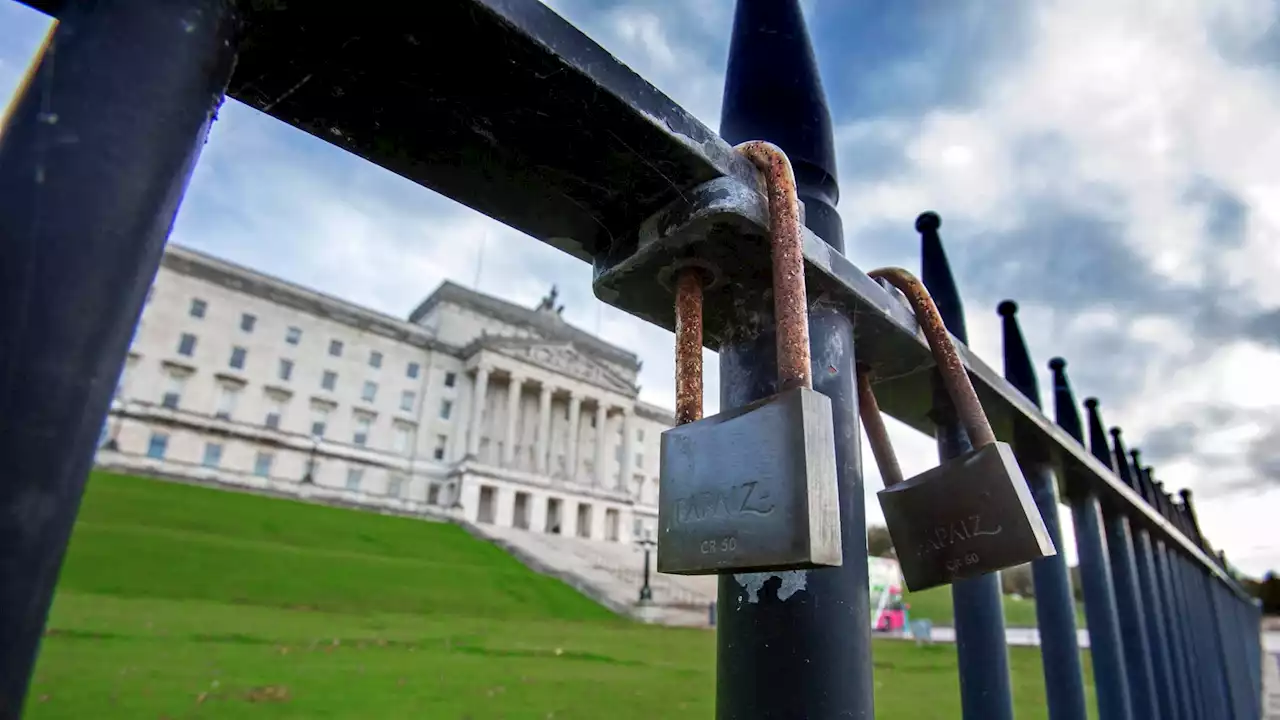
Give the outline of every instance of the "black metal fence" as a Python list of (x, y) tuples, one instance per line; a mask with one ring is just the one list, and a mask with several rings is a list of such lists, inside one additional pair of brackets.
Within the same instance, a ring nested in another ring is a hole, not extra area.
[[(704, 297), (704, 344), (720, 352), (722, 408), (736, 408), (775, 392), (774, 351), (766, 209), (753, 169), (729, 144), (760, 138), (779, 145), (792, 161), (808, 227), (803, 243), (815, 387), (833, 407), (844, 565), (809, 572), (803, 589), (784, 598), (767, 582), (756, 603), (739, 603), (740, 585), (722, 575), (719, 589), (717, 715), (723, 718), (870, 718), (874, 710), (855, 362), (873, 370), (882, 411), (937, 439), (943, 457), (968, 448), (968, 439), (935, 396), (931, 360), (910, 310), (848, 260), (842, 236), (830, 119), (797, 0), (738, 0), (720, 133), (713, 133), (537, 0), (454, 0), (350, 6), (258, 0), (27, 0), (59, 20), (5, 121), (0, 140), (0, 457), (0, 718), (18, 716), (103, 418), (179, 201), (224, 93), (506, 223), (591, 264), (599, 299), (672, 330), (674, 296), (667, 272), (675, 262), (696, 262), (715, 276)], [(1260, 612), (1200, 533), (1190, 495), (1170, 496), (1089, 398), (1083, 422), (1061, 360), (1052, 360), (1056, 424), (1046, 418), (1012, 303), (1004, 303), (1004, 376), (961, 347), (960, 353), (998, 437), (1011, 443), (1058, 546), (1057, 503), (1065, 499), (1075, 520), (1099, 718), (1258, 718), (1261, 712)], [(990, 575), (953, 584), (964, 717), (991, 719), (1013, 717), (998, 576)], [(1036, 562), (1033, 569), (1050, 717), (1085, 718), (1086, 704), (1068, 571), (1061, 554)], [(935, 217), (921, 216), (923, 277), (956, 340), (966, 339), (962, 306), (943, 253)]]

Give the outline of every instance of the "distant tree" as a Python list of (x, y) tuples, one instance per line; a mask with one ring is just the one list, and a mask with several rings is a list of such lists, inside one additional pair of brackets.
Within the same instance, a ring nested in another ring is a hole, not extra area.
[(1033, 597), (1035, 592), (1032, 572), (1030, 564), (1024, 564), (1001, 571), (1001, 578), (1002, 590), (1004, 594), (1016, 594), (1026, 597)]
[(1280, 578), (1275, 571), (1269, 571), (1264, 576), (1261, 581), (1256, 583), (1253, 590), (1254, 594), (1262, 603), (1264, 615), (1280, 615)]
[(1070, 580), (1072, 585), (1073, 595), (1076, 601), (1080, 602), (1084, 601), (1082, 586), (1080, 569), (1078, 565), (1069, 567)]
[(869, 555), (876, 557), (885, 557), (892, 558), (896, 557), (891, 538), (886, 527), (872, 524), (868, 526), (867, 531), (868, 551)]

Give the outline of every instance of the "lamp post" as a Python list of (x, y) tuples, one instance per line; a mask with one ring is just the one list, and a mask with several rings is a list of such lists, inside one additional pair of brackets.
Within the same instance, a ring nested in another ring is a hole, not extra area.
[(316, 458), (321, 440), (320, 435), (312, 435), (312, 446), (309, 453), (307, 462), (306, 471), (301, 481), (301, 484), (314, 484), (314, 474)]
[(650, 584), (650, 568), (651, 566), (650, 557), (652, 549), (656, 544), (652, 539), (646, 537), (636, 542), (643, 548), (644, 555), (643, 574), (643, 584), (639, 594), (639, 600), (641, 604), (647, 604), (652, 602), (652, 590)]

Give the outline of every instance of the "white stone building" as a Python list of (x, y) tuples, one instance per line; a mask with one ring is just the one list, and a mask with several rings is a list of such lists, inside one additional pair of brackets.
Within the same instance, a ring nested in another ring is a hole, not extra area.
[(637, 401), (638, 357), (562, 321), (553, 294), (532, 310), (445, 281), (404, 321), (185, 248), (170, 245), (145, 306), (100, 443), (98, 462), (102, 467), (236, 485), (424, 514), (458, 513), (472, 522), (624, 543), (656, 531), (659, 434), (673, 423), (671, 412)]

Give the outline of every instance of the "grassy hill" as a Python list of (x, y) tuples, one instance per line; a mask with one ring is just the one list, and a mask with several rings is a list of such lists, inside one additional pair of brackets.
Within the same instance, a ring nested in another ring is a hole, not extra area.
[(59, 590), (115, 596), (226, 601), (234, 603), (343, 612), (398, 612), (513, 618), (611, 619), (615, 616), (562, 582), (535, 574), (497, 547), (474, 539), (458, 526), (301, 503), (215, 489), (97, 473), (91, 480), (60, 581)]
[[(63, 572), (25, 716), (30, 720), (61, 718), (286, 718), (371, 720), (381, 718), (555, 718), (559, 719), (706, 718), (714, 715), (714, 632), (643, 626), (617, 618), (559, 581), (534, 574), (495, 547), (472, 538), (457, 527), (150, 480), (94, 474)], [(954, 648), (887, 641), (875, 643), (877, 717), (954, 718), (960, 715)], [(1046, 717), (1038, 652), (1011, 649), (1014, 689), (1019, 718)]]

